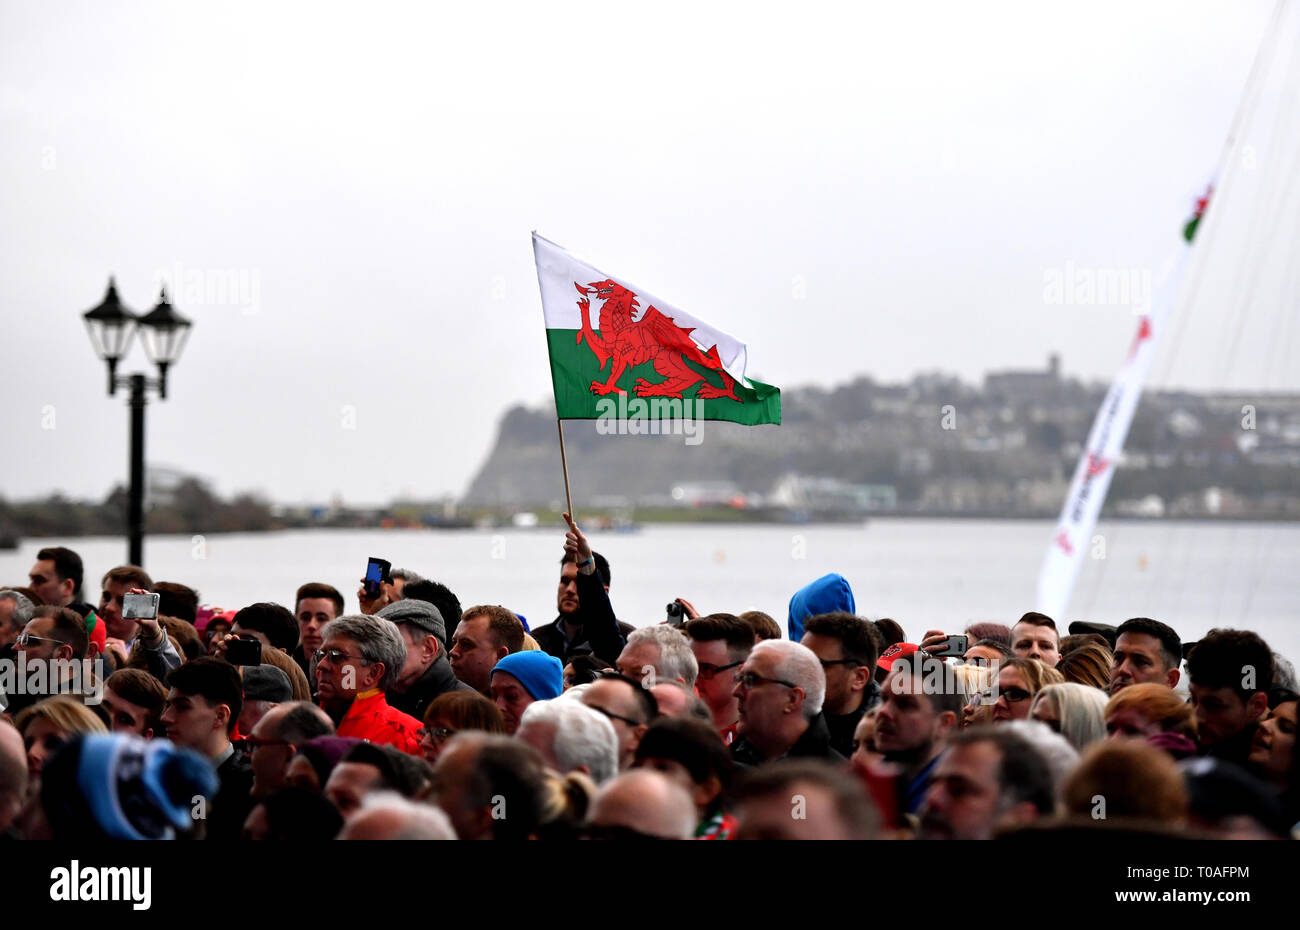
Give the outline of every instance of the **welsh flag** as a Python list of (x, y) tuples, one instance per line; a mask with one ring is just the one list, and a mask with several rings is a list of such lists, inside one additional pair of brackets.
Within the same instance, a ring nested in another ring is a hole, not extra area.
[(533, 233), (533, 241), (545, 322), (558, 419), (651, 418), (683, 415), (681, 404), (690, 401), (684, 415), (698, 419), (725, 420), (749, 425), (781, 423), (780, 389), (745, 377), (747, 353), (745, 344), (621, 279), (613, 278), (576, 258), (557, 245)]

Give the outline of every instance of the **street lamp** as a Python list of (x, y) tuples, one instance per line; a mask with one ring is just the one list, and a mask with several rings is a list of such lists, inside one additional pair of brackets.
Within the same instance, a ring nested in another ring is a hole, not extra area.
[[(108, 365), (108, 392), (111, 397), (120, 386), (130, 388), (129, 406), (131, 410), (130, 489), (127, 519), (130, 564), (142, 565), (144, 519), (143, 510), (144, 488), (144, 414), (147, 401), (147, 387), (158, 389), (160, 399), (166, 399), (167, 370), (180, 357), (192, 323), (174, 310), (163, 288), (157, 305), (147, 314), (139, 317), (123, 305), (118, 296), (112, 277), (102, 303), (83, 314), (94, 350)], [(138, 372), (124, 377), (117, 377), (117, 365), (126, 353), (138, 327), (147, 356), (158, 368), (160, 378), (153, 380)]]

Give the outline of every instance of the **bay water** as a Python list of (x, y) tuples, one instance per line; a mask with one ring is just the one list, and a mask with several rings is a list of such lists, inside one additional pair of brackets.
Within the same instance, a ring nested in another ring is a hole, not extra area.
[[(703, 612), (764, 610), (784, 628), (789, 598), (799, 587), (828, 572), (839, 572), (850, 581), (860, 616), (896, 618), (913, 643), (929, 628), (954, 633), (976, 619), (1010, 623), (1034, 606), (1036, 578), (1054, 526), (1050, 521), (943, 520), (882, 518), (860, 525), (648, 525), (633, 533), (590, 533), (593, 546), (611, 561), (611, 598), (619, 617), (637, 627), (662, 621), (668, 601), (680, 596)], [(148, 536), (144, 561), (154, 580), (183, 582), (199, 590), (202, 603), (231, 609), (267, 599), (292, 607), (293, 592), (305, 581), (324, 581), (341, 589), (352, 612), (367, 557), (377, 556), (449, 585), (464, 605), (504, 604), (536, 626), (553, 620), (564, 528), (481, 530), (321, 529), (197, 536)], [(1168, 622), (1188, 641), (1217, 625), (1253, 629), (1292, 661), (1300, 660), (1300, 524), (1112, 521), (1098, 526), (1061, 627), (1076, 619), (1115, 624), (1135, 615)], [(126, 559), (126, 541), (118, 536), (24, 541), (17, 551), (0, 553), (0, 584), (23, 584), (41, 545), (66, 544), (80, 553), (86, 564), (85, 599), (97, 604), (102, 573)]]

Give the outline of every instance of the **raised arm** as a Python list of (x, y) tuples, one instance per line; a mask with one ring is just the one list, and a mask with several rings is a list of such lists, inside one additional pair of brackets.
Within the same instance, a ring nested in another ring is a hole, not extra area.
[(565, 544), (566, 553), (577, 562), (578, 574), (577, 581), (579, 608), (583, 626), (583, 635), (597, 657), (613, 663), (626, 644), (602, 581), (596, 571), (594, 555), (589, 542), (570, 515), (566, 513), (564, 517), (569, 527)]

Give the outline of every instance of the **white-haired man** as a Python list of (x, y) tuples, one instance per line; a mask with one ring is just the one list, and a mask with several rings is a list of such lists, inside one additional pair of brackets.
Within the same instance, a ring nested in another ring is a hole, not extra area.
[(821, 712), (826, 690), (825, 674), (817, 655), (805, 645), (783, 640), (766, 640), (756, 644), (736, 676), (735, 694), (739, 704), (738, 736), (730, 748), (734, 760), (742, 764), (756, 765), (785, 758), (812, 757), (838, 762), (845, 758), (831, 747), (829, 730)]
[(525, 709), (515, 736), (538, 750), (550, 768), (562, 774), (577, 770), (588, 775), (599, 785), (619, 772), (619, 752), (618, 737), (610, 720), (577, 699), (555, 699), (547, 701), (535, 701)]
[(646, 688), (653, 688), (658, 682), (675, 680), (694, 690), (699, 667), (688, 638), (675, 627), (664, 624), (637, 629), (628, 635), (626, 645), (616, 661), (616, 667), (626, 677), (643, 683)]

